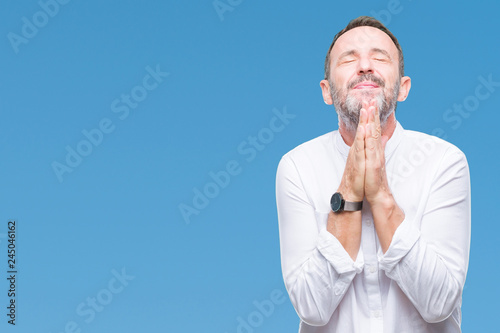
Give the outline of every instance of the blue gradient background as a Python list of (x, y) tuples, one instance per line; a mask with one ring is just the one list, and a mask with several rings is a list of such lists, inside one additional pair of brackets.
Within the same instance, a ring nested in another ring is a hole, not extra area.
[[(498, 13), (500, 6), (495, 0), (472, 3), (417, 1), (359, 1), (354, 3), (327, 1), (236, 1), (220, 18), (211, 1), (70, 1), (15, 53), (7, 34), (21, 34), (24, 16), (30, 20), (41, 9), (37, 1), (3, 0), (0, 4), (0, 74), (0, 271), (0, 331), (60, 333), (71, 320), (84, 332), (237, 332), (238, 321), (257, 311), (253, 302), (268, 300), (274, 290), (285, 292), (280, 269), (278, 229), (274, 190), (275, 171), (280, 157), (296, 145), (337, 128), (335, 109), (323, 103), (319, 86), (325, 54), (335, 33), (358, 15), (376, 15), (398, 38), (404, 50), (407, 75), (413, 79), (409, 99), (398, 106), (397, 117), (405, 128), (431, 133), (438, 128), (467, 155), (471, 171), (473, 228), (470, 263), (463, 301), (463, 332), (496, 332), (500, 297), (498, 260), (500, 233), (497, 213), (499, 180), (498, 135), (500, 87), (457, 123), (443, 117), (446, 111), (474, 94), (480, 76), (500, 82)], [(67, 144), (74, 148), (84, 137), (80, 131), (95, 129), (102, 118), (111, 119), (116, 128), (60, 183), (50, 165), (55, 161), (64, 162)], [(178, 208), (181, 203), (192, 205), (195, 188), (201, 189), (212, 180), (208, 173), (223, 170), (230, 160), (239, 161), (241, 173), (230, 178), (230, 183), (186, 224)], [(17, 326), (7, 325), (6, 238), (7, 220), (18, 219), (18, 273)], [(147, 66), (171, 73), (123, 121), (110, 109), (113, 101), (143, 82)], [(113, 271), (124, 269), (135, 278), (88, 323), (74, 311), (78, 305), (107, 288)], [(237, 147), (266, 127), (274, 115), (272, 109), (285, 109), (296, 117), (248, 162)], [(297, 332), (299, 320), (287, 297), (252, 332)]]

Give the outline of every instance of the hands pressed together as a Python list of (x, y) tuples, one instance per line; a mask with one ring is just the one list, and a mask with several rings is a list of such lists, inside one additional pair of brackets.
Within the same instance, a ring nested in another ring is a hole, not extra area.
[(381, 129), (379, 112), (376, 106), (376, 101), (372, 99), (371, 103), (363, 102), (363, 107), (360, 111), (359, 123), (354, 141), (351, 147), (348, 157), (344, 173), (339, 190), (347, 201), (362, 201), (365, 196), (367, 200), (372, 206), (378, 200), (382, 200), (390, 191), (388, 186), (385, 168), (385, 146), (388, 140), (388, 136), (382, 136)]
[[(354, 140), (349, 152), (343, 176), (338, 190), (346, 201), (358, 202), (364, 199), (370, 204), (375, 226), (383, 252), (386, 252), (391, 242), (394, 233), (399, 225), (404, 219), (404, 213), (397, 205), (389, 188), (385, 166), (385, 145), (390, 137), (382, 135), (379, 112), (375, 100), (369, 102), (363, 102), (363, 106), (360, 112), (359, 123)], [(328, 218), (327, 230), (337, 237), (351, 257), (355, 259), (360, 246), (361, 234), (361, 211), (356, 212), (344, 212), (336, 214), (331, 211)]]

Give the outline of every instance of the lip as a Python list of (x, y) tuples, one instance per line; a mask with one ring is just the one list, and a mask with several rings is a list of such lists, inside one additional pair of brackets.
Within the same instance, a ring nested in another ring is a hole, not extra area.
[(364, 81), (360, 83), (359, 83), (352, 88), (355, 89), (372, 89), (379, 88), (379, 87), (376, 83), (369, 81)]

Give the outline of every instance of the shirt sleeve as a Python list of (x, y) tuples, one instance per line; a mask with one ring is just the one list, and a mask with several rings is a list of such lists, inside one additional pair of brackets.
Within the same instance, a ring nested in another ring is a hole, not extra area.
[(465, 156), (457, 149), (449, 150), (444, 155), (439, 168), (434, 177), (423, 213), (420, 221), (416, 221), (408, 215), (395, 232), (391, 244), (385, 254), (379, 258), (380, 267), (385, 271), (387, 276), (395, 281), (427, 322), (432, 323), (443, 321), (451, 315), (455, 309), (461, 305), (462, 292), (468, 267), (470, 240), (470, 186), (469, 169)]
[(312, 326), (322, 326), (327, 324), (354, 278), (363, 269), (363, 258), (361, 250), (355, 263), (337, 239), (325, 229), (320, 229), (318, 225), (326, 224), (328, 213), (316, 211), (309, 199), (293, 161), (285, 154), (278, 167), (276, 185), (276, 191), (279, 225), (281, 258), (284, 281), (292, 303), (297, 313), (303, 322)]

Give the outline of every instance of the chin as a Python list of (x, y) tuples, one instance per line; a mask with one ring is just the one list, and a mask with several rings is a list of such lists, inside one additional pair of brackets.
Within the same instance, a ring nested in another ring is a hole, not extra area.
[(352, 110), (356, 110), (358, 113), (362, 106), (362, 102), (368, 102), (368, 103), (375, 98), (377, 101), (377, 105), (379, 109), (381, 108), (384, 103), (384, 98), (382, 94), (381, 93), (371, 92), (364, 92), (366, 93), (358, 94), (351, 94), (347, 96), (345, 103), (351, 111)]

